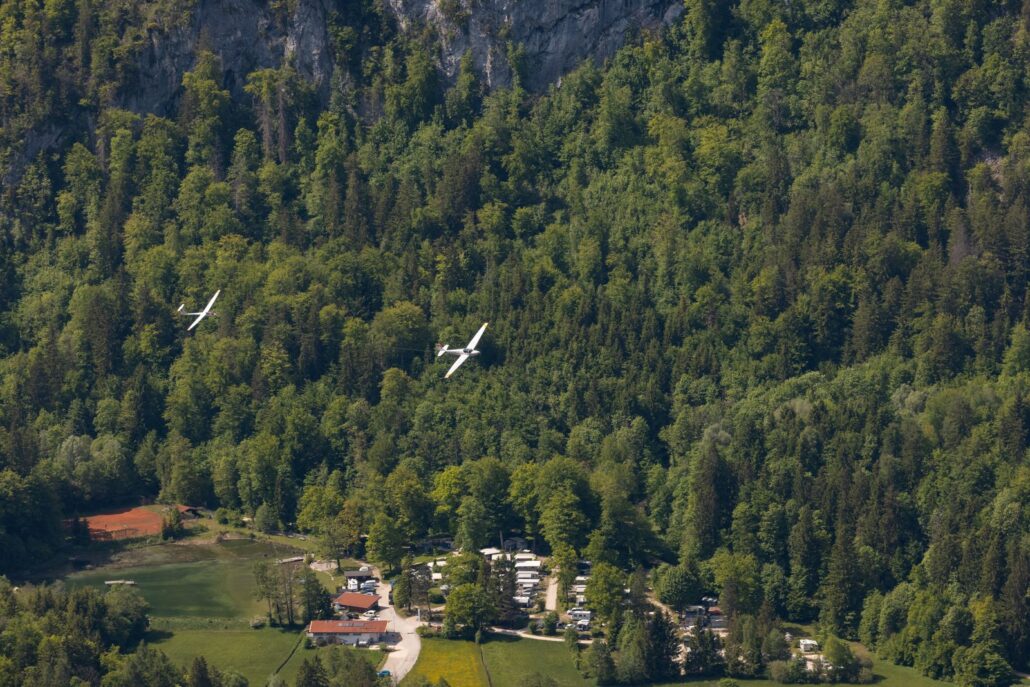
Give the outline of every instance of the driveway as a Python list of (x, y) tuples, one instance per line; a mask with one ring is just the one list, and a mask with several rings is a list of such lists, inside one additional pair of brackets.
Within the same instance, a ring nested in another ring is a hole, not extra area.
[(547, 579), (547, 585), (545, 601), (545, 609), (549, 611), (553, 611), (557, 612), (558, 608), (557, 604), (558, 598), (558, 580), (555, 574), (553, 572)]
[[(389, 602), (389, 595), (391, 591), (391, 585), (384, 581), (376, 592), (381, 595), (379, 618), (388, 622), (393, 650), (388, 653), (382, 669), (389, 670), (395, 683), (404, 678), (416, 663), (421, 649), (421, 642), (416, 630), (419, 624), (416, 616), (408, 618), (401, 617)], [(381, 576), (378, 570), (374, 570), (377, 576)]]

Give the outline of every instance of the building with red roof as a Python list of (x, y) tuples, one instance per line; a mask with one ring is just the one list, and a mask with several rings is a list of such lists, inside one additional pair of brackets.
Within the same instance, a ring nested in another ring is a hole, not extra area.
[(337, 643), (355, 645), (365, 645), (379, 643), (383, 641), (387, 632), (387, 621), (337, 620), (312, 620), (307, 630), (307, 637), (319, 643)]
[(361, 613), (371, 610), (378, 610), (380, 597), (377, 595), (364, 594), (353, 592), (342, 592), (333, 602), (334, 610)]

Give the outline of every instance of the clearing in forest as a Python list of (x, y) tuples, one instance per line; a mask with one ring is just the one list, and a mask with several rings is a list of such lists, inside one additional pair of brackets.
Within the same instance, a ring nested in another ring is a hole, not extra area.
[(157, 535), (161, 533), (162, 519), (161, 514), (152, 508), (144, 507), (135, 507), (87, 516), (83, 518), (87, 525), (91, 541), (100, 541), (117, 540)]

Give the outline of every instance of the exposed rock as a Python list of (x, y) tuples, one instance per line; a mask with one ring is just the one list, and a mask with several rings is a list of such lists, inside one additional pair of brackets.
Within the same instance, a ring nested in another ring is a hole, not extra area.
[(193, 68), (199, 50), (208, 50), (220, 58), (227, 88), (238, 98), (242, 92), (247, 74), (254, 70), (289, 63), (323, 95), (327, 95), (332, 69), (327, 23), (331, 0), (298, 0), (291, 16), (285, 21), (278, 21), (266, 2), (255, 0), (201, 0), (185, 26), (166, 31), (153, 28), (148, 31), (148, 39), (137, 60), (139, 79), (123, 95), (123, 106), (134, 111), (168, 113), (180, 88), (183, 74)]
[(526, 88), (540, 91), (587, 57), (601, 59), (611, 56), (622, 44), (628, 34), (635, 30), (657, 28), (671, 22), (683, 12), (682, 0), (462, 0), (387, 0), (402, 31), (412, 32), (422, 26), (431, 26), (441, 41), (440, 63), (444, 72), (450, 79), (455, 76), (463, 54), (470, 50), (475, 65), (491, 88), (510, 84), (511, 73), (506, 54), (508, 44), (521, 45), (524, 50)]
[[(510, 84), (512, 76), (507, 54), (509, 45), (522, 45), (526, 89), (542, 90), (587, 57), (602, 59), (613, 54), (632, 31), (653, 28), (672, 22), (682, 11), (682, 0), (386, 0), (385, 7), (393, 14), (400, 30), (416, 37), (428, 26), (439, 39), (439, 66), (449, 80), (456, 76), (462, 57), (467, 51), (490, 89)], [(327, 103), (334, 74), (328, 23), (333, 11), (349, 0), (292, 0), (289, 16), (278, 16), (267, 0), (199, 0), (179, 26), (149, 26), (136, 55), (135, 78), (130, 78), (114, 100), (118, 106), (137, 112), (174, 115), (184, 73), (194, 68), (199, 50), (209, 50), (220, 58), (226, 85), (235, 99), (242, 97), (247, 75), (253, 70), (290, 64), (315, 88), (322, 101)], [(71, 131), (81, 124), (93, 129), (85, 110), (65, 113), (68, 119), (32, 128), (22, 136), (23, 143), (0, 166), (3, 184), (14, 184), (29, 161), (40, 152), (67, 144)], [(354, 82), (351, 74), (338, 74), (337, 87)]]

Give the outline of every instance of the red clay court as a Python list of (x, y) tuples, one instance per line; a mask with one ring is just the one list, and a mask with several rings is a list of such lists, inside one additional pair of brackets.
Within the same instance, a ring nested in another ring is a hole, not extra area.
[(122, 539), (155, 535), (160, 534), (162, 525), (162, 517), (159, 513), (144, 507), (137, 507), (129, 509), (123, 509), (106, 513), (83, 517), (87, 524), (91, 541), (100, 541)]

